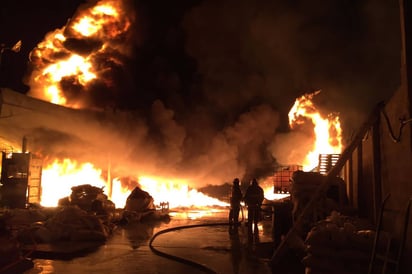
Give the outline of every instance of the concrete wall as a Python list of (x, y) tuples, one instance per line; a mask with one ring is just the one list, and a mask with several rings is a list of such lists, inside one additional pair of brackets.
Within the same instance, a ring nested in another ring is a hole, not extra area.
[(362, 156), (360, 160), (361, 161), (362, 177), (359, 181), (358, 190), (358, 213), (360, 217), (366, 218), (373, 223), (375, 220), (375, 212), (376, 212), (374, 204), (375, 197), (374, 196), (374, 169), (373, 165), (374, 161), (373, 146), (373, 139), (371, 133), (373, 129), (370, 129), (369, 133), (365, 137), (362, 142)]
[[(378, 127), (374, 128), (376, 134), (378, 132), (377, 147), (370, 149), (366, 149), (371, 147), (366, 140), (361, 146), (363, 154), (361, 159), (362, 167), (354, 188), (358, 188), (358, 208), (360, 213), (372, 220), (376, 221), (376, 213), (378, 209), (378, 203), (390, 193), (390, 197), (385, 208), (383, 219), (384, 229), (392, 232), (396, 239), (400, 241), (405, 223), (405, 211), (408, 200), (412, 198), (412, 117), (411, 113), (412, 83), (412, 0), (400, 0), (402, 46), (401, 53), (401, 86), (386, 104), (378, 121)], [(402, 273), (408, 273), (412, 268), (412, 246), (412, 217), (407, 220), (409, 227), (407, 232), (403, 262)], [(404, 121), (403, 127), (401, 121)]]
[[(386, 229), (394, 231), (396, 238), (400, 239), (402, 230), (404, 225), (403, 215), (408, 199), (412, 198), (412, 157), (411, 134), (411, 123), (406, 124), (399, 135), (400, 123), (400, 119), (407, 119), (411, 118), (410, 111), (410, 99), (408, 95), (407, 89), (404, 87), (397, 91), (385, 107), (386, 112), (390, 122), (385, 122), (385, 117), (381, 117), (381, 135), (381, 161), (382, 191), (382, 198), (390, 193), (390, 197), (387, 204), (384, 217), (384, 224)], [(412, 258), (412, 231), (411, 218), (409, 218), (409, 226), (404, 258)], [(390, 134), (389, 126), (391, 126), (395, 134), (399, 141), (395, 142)], [(409, 265), (402, 268), (404, 269), (412, 269), (412, 260), (404, 260)]]
[[(379, 117), (374, 123), (366, 123), (370, 126), (346, 163), (345, 174), (349, 199), (352, 206), (357, 209), (358, 215), (376, 224), (382, 202), (386, 196), (391, 194), (386, 204), (383, 219), (383, 230), (391, 232), (396, 241), (400, 241), (405, 223), (405, 211), (408, 200), (412, 198), (412, 123), (410, 109), (410, 98), (409, 93), (404, 84), (390, 99), (379, 113)], [(407, 271), (412, 269), (412, 246), (412, 216), (407, 220), (409, 225), (403, 259), (402, 273), (411, 273)], [(401, 120), (406, 121), (401, 131)]]

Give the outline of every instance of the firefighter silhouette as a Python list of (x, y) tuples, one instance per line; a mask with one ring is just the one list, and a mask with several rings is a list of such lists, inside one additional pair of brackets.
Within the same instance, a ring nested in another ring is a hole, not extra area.
[(229, 221), (230, 229), (239, 227), (239, 214), (241, 205), (240, 204), (243, 196), (240, 187), (240, 182), (238, 178), (233, 179), (233, 184), (231, 190), (230, 202)]
[(257, 225), (260, 219), (260, 211), (262, 203), (264, 199), (264, 193), (263, 189), (259, 186), (257, 181), (254, 177), (254, 179), (252, 179), (251, 183), (247, 189), (244, 198), (244, 200), (247, 206), (248, 212), (248, 230), (249, 234), (252, 234), (253, 232), (257, 232)]

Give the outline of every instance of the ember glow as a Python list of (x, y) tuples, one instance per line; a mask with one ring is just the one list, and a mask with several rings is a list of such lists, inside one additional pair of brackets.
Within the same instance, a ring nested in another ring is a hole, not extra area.
[(312, 100), (315, 95), (319, 94), (320, 90), (316, 92), (304, 95), (296, 99), (296, 100), (288, 115), (289, 119), (289, 123), (292, 129), (296, 126), (304, 123), (310, 121), (314, 126), (315, 139), (313, 143), (313, 147), (306, 157), (303, 163), (301, 163), (304, 171), (310, 171), (318, 165), (319, 158), (319, 154), (340, 154), (342, 150), (342, 133), (339, 116), (331, 114), (327, 117), (323, 117), (319, 112), (313, 103)]

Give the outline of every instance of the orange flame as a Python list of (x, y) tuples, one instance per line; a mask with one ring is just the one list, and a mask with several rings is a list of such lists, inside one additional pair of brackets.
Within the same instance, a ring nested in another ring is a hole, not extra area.
[(316, 91), (316, 92), (304, 95), (296, 99), (296, 100), (288, 115), (291, 128), (297, 125), (302, 124), (309, 119), (313, 123), (314, 127), (315, 138), (314, 145), (310, 152), (306, 156), (303, 163), (301, 163), (304, 171), (310, 171), (318, 165), (318, 160), (319, 154), (339, 154), (342, 150), (342, 133), (339, 116), (331, 114), (326, 118), (321, 115), (313, 103), (312, 100), (314, 96), (320, 93), (320, 91)]
[[(130, 29), (132, 18), (127, 15), (121, 1), (115, 0), (102, 0), (97, 2), (95, 6), (79, 11), (75, 17), (71, 19), (67, 25), (46, 35), (45, 39), (31, 52), (30, 59), (34, 69), (30, 78), (30, 95), (57, 104), (75, 108), (83, 108), (82, 102), (68, 97), (62, 87), (62, 81), (68, 81), (72, 85), (86, 91), (93, 82), (105, 79), (108, 68), (98, 62), (102, 55), (115, 51), (124, 52), (123, 44), (119, 43), (121, 38), (127, 36)], [(102, 178), (102, 171), (88, 163), (78, 163), (68, 159), (62, 161), (56, 161), (52, 164), (43, 168), (41, 204), (45, 206), (56, 206), (59, 199), (70, 195), (71, 187), (83, 184), (89, 184), (111, 190), (110, 198), (119, 209), (124, 206), (131, 189), (124, 187), (118, 179), (113, 179), (110, 187), (106, 180)], [(187, 179), (168, 179), (157, 177), (141, 176), (137, 178), (143, 190), (147, 191), (154, 198), (156, 205), (165, 201), (169, 202), (171, 208), (178, 207), (205, 206), (212, 205), (227, 206), (224, 202), (209, 197), (190, 188)], [(74, 50), (72, 43), (82, 41), (88, 50)], [(273, 188), (267, 187), (264, 192), (267, 199), (274, 199)], [(121, 61), (110, 53), (110, 62), (121, 65)], [(301, 111), (306, 107), (302, 106), (296, 106), (296, 113), (299, 117), (304, 115)], [(109, 81), (104, 83), (110, 85)]]
[(289, 193), (276, 193), (274, 187), (272, 177), (266, 177), (265, 179), (259, 182), (259, 184), (262, 188), (264, 191), (264, 196), (266, 200), (271, 200), (269, 201), (278, 200), (289, 197), (290, 196)]
[[(46, 35), (45, 39), (30, 53), (30, 60), (33, 66), (33, 70), (29, 82), (31, 88), (30, 95), (52, 103), (75, 108), (83, 108), (81, 99), (74, 100), (66, 95), (62, 87), (62, 81), (67, 81), (78, 89), (87, 91), (88, 87), (95, 81), (103, 81), (106, 86), (110, 86), (110, 81), (104, 78), (110, 68), (102, 64), (98, 64), (98, 60), (105, 59), (100, 57), (109, 52), (123, 52), (125, 46), (118, 41), (126, 35), (131, 25), (131, 18), (123, 12), (122, 1), (108, 0), (101, 0), (93, 7), (83, 10), (64, 27)], [(121, 64), (121, 61), (112, 54), (108, 63)], [(78, 46), (82, 49), (74, 49)]]
[[(71, 187), (83, 184), (88, 184), (102, 188), (110, 200), (114, 202), (117, 208), (123, 208), (129, 195), (135, 186), (130, 186), (131, 189), (122, 185), (119, 179), (113, 179), (110, 187), (107, 181), (103, 179), (103, 175), (101, 170), (95, 167), (90, 163), (85, 163), (79, 164), (75, 161), (68, 159), (61, 161), (56, 160), (51, 164), (43, 168), (42, 181), (42, 189), (41, 205), (46, 206), (57, 206), (59, 199), (71, 195)], [(228, 204), (206, 195), (190, 188), (187, 180), (177, 178), (175, 179), (156, 177), (142, 176), (137, 178), (141, 189), (147, 191), (153, 198), (156, 206), (163, 202), (168, 202), (170, 208), (185, 207), (227, 206)], [(106, 192), (111, 189), (111, 193)]]
[[(116, 51), (125, 52), (123, 38), (127, 36), (133, 19), (125, 13), (127, 9), (121, 5), (125, 1), (111, 0), (100, 0), (94, 6), (78, 11), (77, 15), (64, 27), (46, 35), (45, 39), (31, 52), (30, 59), (35, 69), (32, 73), (30, 80), (30, 95), (57, 104), (75, 108), (83, 108), (82, 102), (67, 97), (62, 88), (62, 81), (69, 81), (73, 85), (87, 91), (87, 87), (94, 81), (104, 79), (109, 68), (97, 62), (104, 53), (105, 59), (110, 55), (110, 62), (121, 66), (121, 61), (115, 58), (116, 54), (110, 54)], [(124, 207), (126, 200), (132, 189), (122, 186), (120, 180), (116, 179), (109, 183), (104, 180), (101, 171), (88, 162), (80, 164), (69, 159), (62, 161), (55, 161), (50, 165), (43, 168), (41, 204), (45, 206), (56, 206), (59, 199), (71, 195), (71, 187), (83, 184), (88, 184), (99, 187), (105, 187), (112, 193), (104, 193), (120, 208)], [(138, 179), (141, 188), (154, 197), (155, 203), (168, 202), (170, 207), (182, 207), (216, 205), (225, 206), (227, 204), (189, 188), (188, 180), (158, 178), (141, 175)], [(80, 46), (85, 46), (87, 50), (73, 50), (73, 43), (80, 43)]]
[(149, 177), (143, 176), (139, 178), (139, 183), (143, 189), (150, 193), (153, 197), (156, 203), (168, 201), (171, 208), (182, 207), (189, 207), (194, 206), (198, 207), (213, 206), (227, 206), (228, 204), (217, 199), (208, 196), (201, 193), (196, 190), (189, 187), (189, 182), (184, 179), (175, 179), (155, 177)]
[(61, 161), (56, 160), (51, 164), (43, 168), (42, 175), (42, 190), (41, 205), (46, 206), (57, 206), (59, 199), (70, 195), (72, 187), (77, 185), (88, 184), (98, 187), (106, 187), (106, 182), (101, 177), (101, 171), (97, 169), (90, 163), (79, 164), (75, 161), (69, 159), (65, 159)]

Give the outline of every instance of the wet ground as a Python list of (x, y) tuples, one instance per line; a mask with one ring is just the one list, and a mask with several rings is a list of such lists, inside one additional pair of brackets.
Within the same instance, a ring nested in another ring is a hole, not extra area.
[(67, 260), (49, 259), (34, 259), (34, 267), (23, 273), (27, 274), (70, 273), (156, 273), (162, 274), (185, 273), (272, 273), (268, 263), (273, 249), (271, 221), (263, 221), (259, 226), (257, 237), (248, 238), (247, 229), (243, 223), (236, 233), (230, 233), (227, 224), (227, 211), (208, 212), (183, 212), (171, 212), (169, 221), (141, 222), (117, 228), (105, 244), (88, 254)]

